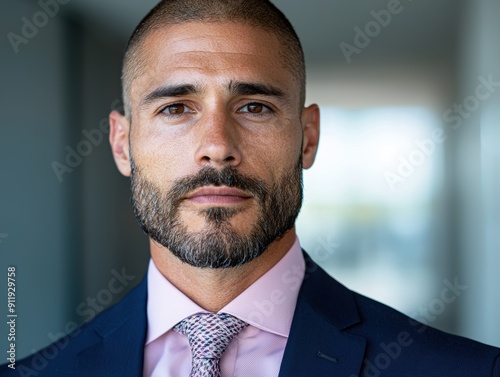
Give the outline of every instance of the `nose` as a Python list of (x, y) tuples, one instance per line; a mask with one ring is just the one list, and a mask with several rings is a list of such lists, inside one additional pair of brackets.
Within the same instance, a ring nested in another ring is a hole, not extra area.
[(237, 123), (220, 109), (204, 116), (195, 127), (197, 134), (198, 146), (195, 157), (197, 164), (203, 167), (208, 165), (217, 168), (222, 168), (227, 165), (238, 166), (241, 161), (241, 153), (239, 147), (241, 141)]

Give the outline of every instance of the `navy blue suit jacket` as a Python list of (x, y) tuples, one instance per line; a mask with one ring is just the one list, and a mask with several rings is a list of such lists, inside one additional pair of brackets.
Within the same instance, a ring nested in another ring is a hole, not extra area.
[[(330, 277), (306, 256), (306, 275), (300, 291), (289, 337), (281, 366), (280, 377), (290, 376), (305, 377), (337, 376), (342, 377), (410, 377), (414, 376), (437, 377), (500, 377), (500, 349), (460, 337), (447, 334), (423, 325), (384, 305), (349, 290)], [(146, 322), (147, 283), (145, 279), (119, 302), (73, 333), (39, 352), (17, 363), (15, 372), (5, 365), (0, 368), (0, 376), (69, 377), (142, 377)]]

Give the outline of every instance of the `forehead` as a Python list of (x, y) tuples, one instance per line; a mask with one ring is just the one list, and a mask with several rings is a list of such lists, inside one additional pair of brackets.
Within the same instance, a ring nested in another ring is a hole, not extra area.
[(216, 23), (193, 22), (164, 27), (150, 33), (141, 44), (139, 51), (142, 63), (137, 76), (132, 83), (132, 98), (140, 96), (142, 92), (156, 85), (167, 83), (177, 84), (192, 83), (208, 84), (217, 82), (223, 85), (231, 81), (259, 81), (279, 86), (285, 90), (298, 91), (294, 84), (294, 76), (286, 66), (281, 50), (283, 46), (279, 38), (273, 33), (263, 29), (240, 23)]

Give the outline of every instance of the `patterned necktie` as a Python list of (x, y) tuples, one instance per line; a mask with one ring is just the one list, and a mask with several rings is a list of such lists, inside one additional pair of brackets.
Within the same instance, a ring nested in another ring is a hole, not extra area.
[(177, 324), (173, 330), (187, 336), (192, 352), (192, 368), (190, 377), (221, 377), (220, 364), (220, 358), (230, 343), (248, 324), (231, 315), (224, 313), (219, 314), (211, 313), (199, 313), (185, 319)]

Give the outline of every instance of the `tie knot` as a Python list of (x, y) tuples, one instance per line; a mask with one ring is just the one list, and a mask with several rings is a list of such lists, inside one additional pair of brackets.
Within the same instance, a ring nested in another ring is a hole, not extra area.
[(219, 314), (211, 313), (198, 313), (185, 319), (177, 324), (174, 328), (175, 331), (187, 336), (191, 349), (193, 359), (219, 359), (222, 355), (230, 343), (248, 324), (229, 314), (223, 313)]

